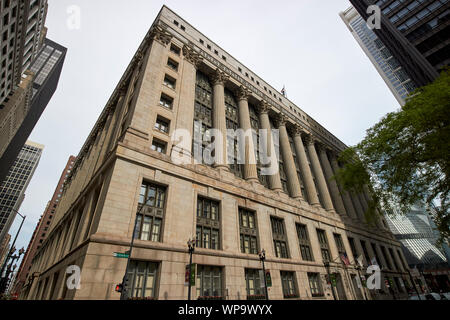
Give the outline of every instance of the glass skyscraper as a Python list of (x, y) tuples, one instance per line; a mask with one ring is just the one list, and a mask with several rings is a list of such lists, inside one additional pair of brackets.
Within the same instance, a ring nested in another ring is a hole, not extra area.
[(407, 95), (416, 88), (409, 76), (401, 66), (396, 58), (392, 54), (390, 51), (372, 30), (367, 26), (366, 22), (353, 7), (351, 7), (345, 11), (339, 14), (348, 27), (352, 34), (371, 61), (401, 106), (404, 105)]

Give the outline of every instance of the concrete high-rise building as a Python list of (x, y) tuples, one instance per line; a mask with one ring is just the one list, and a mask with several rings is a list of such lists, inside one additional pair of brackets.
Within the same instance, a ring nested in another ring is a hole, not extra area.
[(2, 266), (8, 255), (10, 249), (10, 245), (11, 235), (9, 234), (8, 233), (0, 243), (0, 266)]
[[(383, 280), (381, 290), (363, 292), (359, 285), (355, 260), (360, 257), (366, 267), (375, 257), (383, 269), (382, 275), (400, 295), (408, 284), (406, 266), (399, 242), (395, 240), (382, 216), (370, 225), (364, 217), (370, 197), (368, 188), (359, 194), (346, 192), (331, 178), (340, 166), (336, 156), (347, 146), (265, 81), (164, 5), (106, 105), (78, 155), (72, 171), (64, 185), (62, 196), (46, 239), (34, 257), (29, 274), (34, 276), (20, 296), (24, 299), (120, 299), (114, 289), (127, 272), (128, 283), (124, 297), (140, 299), (186, 299), (185, 273), (189, 258), (187, 241), (195, 238), (195, 283), (192, 289), (192, 298), (257, 299), (264, 294), (260, 272), (262, 268), (258, 253), (265, 249), (265, 265), (270, 271), (272, 286), (269, 291), (270, 299), (363, 299), (364, 293), (373, 299), (392, 297)], [(242, 164), (226, 162), (238, 154), (231, 142), (236, 139), (226, 129), (256, 129), (248, 135)], [(217, 128), (216, 142), (226, 142), (215, 150), (212, 164), (193, 161), (192, 156), (200, 153), (209, 160), (210, 128)], [(67, 268), (74, 265), (80, 268), (81, 286), (79, 290), (66, 287)], [(278, 157), (272, 152), (269, 163), (277, 170), (268, 172), (265, 160), (257, 150), (267, 140), (270, 150), (280, 150)], [(134, 233), (135, 239), (128, 270), (127, 260), (119, 257), (128, 251)], [(343, 267), (343, 261), (347, 255), (350, 265)]]
[(47, 237), (51, 222), (53, 221), (53, 218), (63, 192), (63, 186), (67, 179), (72, 169), (76, 159), (76, 156), (70, 156), (58, 182), (57, 186), (52, 197), (38, 223), (34, 231), (17, 274), (16, 280), (13, 291), (17, 293), (22, 289), (29, 275), (28, 273), (31, 267), (31, 263), (38, 249), (40, 248)]
[(366, 22), (352, 6), (340, 14), (342, 19), (349, 29), (353, 36), (366, 54), (401, 106), (404, 105), (407, 97), (416, 88), (414, 83), (406, 72), (389, 50), (378, 37), (373, 30), (368, 27)]
[(5, 180), (0, 186), (0, 244), (9, 231), (11, 226), (24, 199), (26, 190), (38, 165), (44, 146), (40, 144), (31, 141), (27, 141), (10, 170)]
[(417, 87), (423, 86), (433, 81), (439, 74), (439, 70), (449, 64), (450, 58), (450, 26), (448, 22), (450, 15), (450, 2), (446, 0), (413, 0), (409, 1), (395, 0), (350, 0), (353, 6), (366, 21), (369, 15), (367, 11), (369, 5), (378, 5), (381, 10), (381, 29), (373, 29), (380, 40), (400, 64)]
[(50, 99), (56, 89), (65, 56), (66, 48), (61, 46), (46, 38), (46, 29), (44, 25), (48, 7), (47, 0), (5, 0), (0, 2), (1, 9), (0, 34), (0, 183), (3, 181)]

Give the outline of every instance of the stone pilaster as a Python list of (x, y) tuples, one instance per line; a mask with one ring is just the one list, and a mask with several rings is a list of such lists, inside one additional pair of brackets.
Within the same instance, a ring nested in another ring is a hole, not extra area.
[(307, 147), (309, 152), (311, 164), (314, 171), (319, 191), (322, 197), (323, 201), (324, 208), (328, 211), (333, 212), (334, 209), (330, 195), (322, 169), (321, 165), (319, 161), (315, 146), (315, 141), (312, 136), (307, 136)]
[(239, 119), (241, 129), (246, 133), (250, 133), (247, 135), (245, 135), (245, 141), (243, 141), (245, 148), (244, 153), (245, 151), (244, 177), (246, 180), (258, 182), (256, 159), (254, 151), (254, 144), (251, 125), (250, 118), (248, 103), (248, 97), (250, 93), (245, 87), (241, 87), (239, 91), (238, 97)]
[(325, 147), (321, 146), (319, 149), (320, 158), (325, 176), (328, 183), (329, 190), (331, 194), (336, 211), (343, 216), (347, 216), (347, 212), (346, 212), (342, 198), (336, 182), (333, 178), (333, 172), (326, 152)]
[(308, 197), (309, 203), (313, 206), (320, 206), (320, 202), (317, 195), (317, 191), (314, 182), (310, 166), (309, 165), (302, 138), (301, 133), (302, 135), (303, 129), (299, 126), (297, 126), (294, 135), (294, 146), (296, 150), (297, 157), (304, 181), (305, 186)]
[(215, 140), (215, 167), (229, 170), (227, 163), (227, 136), (225, 104), (224, 91), (224, 84), (228, 78), (222, 70), (216, 69), (215, 73), (212, 80), (213, 84), (213, 108), (214, 106), (213, 115), (213, 128), (221, 132), (222, 134), (222, 139)]
[[(275, 153), (275, 149), (272, 138), (271, 126), (268, 113), (269, 113), (270, 107), (265, 101), (262, 101), (259, 106), (259, 113), (261, 128), (267, 131), (267, 154), (272, 163), (276, 161), (276, 165), (279, 169), (279, 163)], [(278, 172), (273, 175), (269, 175), (269, 180), (270, 188), (275, 191), (283, 191), (279, 174), (279, 170), (276, 171)]]
[(302, 199), (301, 189), (293, 156), (286, 127), (286, 123), (287, 119), (285, 115), (279, 115), (277, 121), (280, 137), (280, 142), (281, 150), (283, 157), (284, 165), (287, 177), (288, 183), (288, 187), (291, 197), (297, 199)]

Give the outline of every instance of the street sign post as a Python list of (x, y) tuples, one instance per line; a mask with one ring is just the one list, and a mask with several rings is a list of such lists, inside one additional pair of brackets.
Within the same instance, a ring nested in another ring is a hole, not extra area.
[(113, 254), (114, 257), (119, 258), (124, 258), (128, 259), (129, 257), (129, 253), (125, 253), (115, 252)]

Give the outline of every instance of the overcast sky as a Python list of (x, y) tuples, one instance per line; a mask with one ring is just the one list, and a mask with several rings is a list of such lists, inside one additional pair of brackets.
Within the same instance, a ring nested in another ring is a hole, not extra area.
[[(349, 0), (288, 0), (268, 1), (230, 0), (226, 1), (196, 0), (179, 0), (167, 1), (145, 0), (50, 0), (46, 23), (49, 38), (69, 48), (57, 90), (30, 136), (30, 140), (46, 145), (39, 165), (29, 186), (20, 212), (27, 217), (16, 246), (26, 248), (36, 225), (55, 189), (59, 178), (70, 155), (77, 155), (120, 78), (163, 4), (165, 4), (205, 35), (274, 87), (280, 90), (285, 84), (288, 98), (347, 145), (357, 144), (364, 136), (365, 130), (374, 124), (386, 113), (400, 107), (341, 19), (338, 14), (350, 6)], [(81, 24), (79, 29), (70, 30), (66, 24), (69, 17), (67, 10), (74, 5), (81, 9)], [(10, 233), (14, 236), (20, 221), (16, 218)]]

